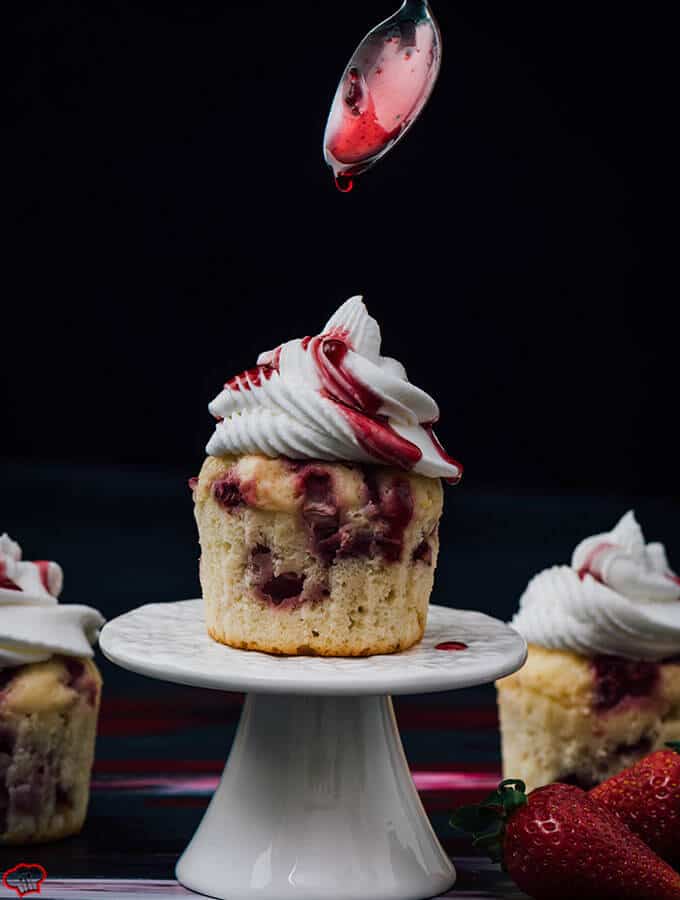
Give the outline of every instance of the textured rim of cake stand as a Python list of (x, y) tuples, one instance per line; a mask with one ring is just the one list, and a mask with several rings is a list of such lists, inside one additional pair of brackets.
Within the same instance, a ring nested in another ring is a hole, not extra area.
[[(526, 658), (526, 644), (519, 634), (503, 623), (479, 612), (431, 606), (425, 635), (418, 645), (401, 653), (360, 658), (279, 657), (257, 652), (234, 649), (218, 643), (208, 635), (204, 621), (201, 599), (142, 606), (111, 621), (104, 627), (99, 643), (106, 656), (121, 667), (157, 679), (195, 686), (226, 691), (306, 695), (365, 696), (425, 693), (458, 689), (491, 682), (520, 668)], [(461, 652), (443, 652), (434, 648), (443, 642), (463, 642), (468, 648)]]
[[(412, 780), (395, 721), (390, 693), (416, 693), (454, 689), (485, 683), (517, 670), (526, 658), (526, 645), (516, 631), (480, 613), (432, 607), (425, 637), (419, 646), (400, 654), (359, 659), (281, 658), (223, 647), (207, 637), (199, 600), (142, 607), (107, 624), (101, 634), (101, 650), (115, 663), (142, 674), (184, 684), (249, 693), (224, 774), (199, 827), (177, 865), (177, 880), (194, 891), (223, 900), (425, 900), (452, 888), (456, 872), (433, 832)], [(463, 652), (440, 652), (435, 645), (450, 641), (468, 644)]]

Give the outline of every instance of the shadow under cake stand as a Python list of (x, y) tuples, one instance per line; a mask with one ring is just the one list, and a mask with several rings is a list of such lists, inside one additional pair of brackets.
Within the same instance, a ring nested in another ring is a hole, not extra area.
[[(403, 653), (355, 659), (280, 657), (233, 649), (214, 642), (205, 631), (201, 599), (143, 606), (106, 624), (99, 640), (105, 656), (122, 667), (156, 679), (225, 691), (243, 691), (248, 693), (238, 730), (221, 781), (196, 833), (177, 864), (176, 877), (188, 889), (223, 900), (423, 900), (445, 892), (455, 883), (456, 872), (433, 832), (410, 775), (395, 720), (390, 695), (424, 693), (464, 688), (489, 682), (519, 669), (527, 656), (524, 640), (505, 624), (480, 613), (432, 606), (423, 642)], [(436, 647), (451, 642), (467, 645), (467, 650), (447, 652)]]

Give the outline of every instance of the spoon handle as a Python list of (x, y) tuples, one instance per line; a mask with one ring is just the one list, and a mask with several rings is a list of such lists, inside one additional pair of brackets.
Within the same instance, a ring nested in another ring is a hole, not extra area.
[(421, 17), (428, 15), (430, 13), (428, 0), (404, 0), (403, 4), (400, 10), (400, 14), (406, 14)]

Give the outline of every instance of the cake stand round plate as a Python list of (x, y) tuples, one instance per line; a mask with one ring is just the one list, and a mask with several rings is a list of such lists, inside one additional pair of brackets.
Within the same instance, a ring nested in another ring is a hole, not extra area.
[[(353, 659), (272, 656), (224, 647), (207, 636), (200, 600), (142, 606), (106, 624), (99, 640), (106, 657), (125, 668), (156, 679), (226, 691), (248, 692), (239, 728), (218, 788), (197, 831), (177, 865), (177, 879), (191, 890), (224, 900), (422, 900), (446, 892), (455, 882), (455, 871), (432, 830), (409, 773), (389, 695), (451, 690), (486, 683), (519, 669), (527, 656), (524, 640), (507, 625), (477, 612), (431, 606), (425, 637), (415, 648), (395, 655)], [(467, 645), (461, 652), (436, 649), (442, 644)]]
[[(212, 689), (277, 694), (356, 696), (388, 694), (412, 694), (458, 689), (489, 682), (512, 672), (523, 664), (526, 652), (524, 640), (504, 624), (479, 612), (458, 610), (437, 606), (430, 608), (425, 636), (419, 644), (403, 653), (362, 658), (279, 657), (251, 651), (243, 651), (219, 644), (208, 635), (203, 617), (201, 599), (148, 605), (123, 615), (106, 625), (100, 641), (103, 652), (119, 666), (153, 678)], [(468, 648), (461, 652), (445, 652), (434, 648), (448, 642), (465, 644)]]

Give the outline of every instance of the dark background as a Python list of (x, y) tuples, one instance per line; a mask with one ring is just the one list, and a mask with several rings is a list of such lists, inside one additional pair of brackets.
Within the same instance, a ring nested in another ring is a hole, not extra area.
[(383, 327), (385, 352), (405, 362), (413, 381), (433, 393), (443, 409), (439, 433), (450, 452), (467, 465), (463, 486), (450, 490), (436, 600), (509, 615), (528, 576), (546, 564), (567, 560), (578, 538), (610, 527), (632, 505), (651, 537), (666, 540), (673, 559), (679, 496), (676, 440), (677, 332), (670, 310), (676, 289), (666, 279), (664, 124), (662, 36), (670, 23), (609, 3), (433, 2), (444, 36), (444, 67), (431, 103), (409, 136), (347, 196), (336, 192), (320, 151), (325, 118), (338, 78), (357, 41), (393, 4), (174, 2), (24, 2), (4, 15), (10, 60), (4, 149), (8, 151), (2, 205), (11, 225), (2, 302), (2, 527), (22, 542), (28, 556), (54, 556), (67, 570), (66, 599), (97, 603), (109, 615), (148, 599), (173, 599), (197, 593), (195, 536), (185, 478), (197, 472), (212, 425), (206, 405), (227, 378), (252, 363), (260, 350), (319, 329), (339, 302), (360, 291)]
[(258, 350), (317, 330), (345, 297), (361, 292), (383, 327), (386, 352), (405, 361), (413, 380), (436, 395), (442, 409), (441, 437), (465, 464), (471, 485), (645, 493), (677, 487), (675, 449), (667, 431), (675, 415), (675, 336), (663, 333), (670, 292), (660, 289), (655, 261), (644, 253), (643, 236), (658, 224), (641, 213), (658, 160), (659, 136), (648, 130), (654, 55), (646, 20), (609, 3), (434, 2), (445, 40), (442, 76), (426, 114), (399, 148), (345, 197), (336, 192), (320, 155), (324, 122), (337, 80), (359, 37), (397, 4), (376, 0), (343, 6), (333, 3), (57, 1), (19, 4), (10, 81), (8, 194), (2, 199), (12, 224), (10, 266), (19, 276), (3, 302), (3, 356), (8, 365), (1, 448), (6, 458), (197, 465), (212, 425), (205, 406), (226, 378), (253, 362)]

